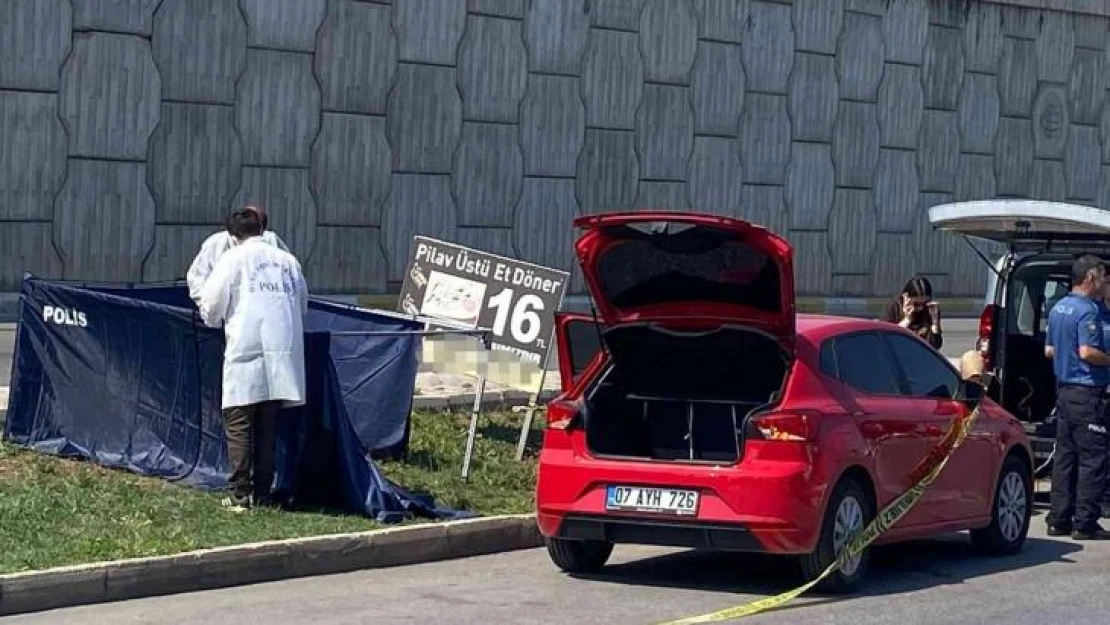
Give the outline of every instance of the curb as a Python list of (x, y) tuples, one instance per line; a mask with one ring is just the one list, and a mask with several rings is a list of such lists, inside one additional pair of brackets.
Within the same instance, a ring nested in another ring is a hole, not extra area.
[(510, 515), (426, 524), (364, 532), (255, 543), (164, 556), (88, 564), (0, 576), (0, 616), (76, 606), (261, 583), (301, 577), (334, 574), (476, 556), (539, 547), (544, 544), (533, 515)]

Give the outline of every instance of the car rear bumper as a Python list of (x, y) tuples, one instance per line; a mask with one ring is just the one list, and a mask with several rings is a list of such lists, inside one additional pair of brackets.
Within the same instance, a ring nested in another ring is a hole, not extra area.
[(757, 552), (765, 551), (764, 547), (751, 531), (741, 525), (669, 522), (580, 515), (568, 515), (560, 521), (555, 520), (558, 528), (554, 534), (555, 538), (575, 540), (591, 540), (625, 544), (655, 545), (726, 551)]

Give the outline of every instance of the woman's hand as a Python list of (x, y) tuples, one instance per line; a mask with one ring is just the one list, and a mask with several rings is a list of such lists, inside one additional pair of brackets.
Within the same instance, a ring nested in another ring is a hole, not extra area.
[(901, 296), (901, 310), (903, 317), (899, 324), (903, 327), (908, 328), (910, 324), (914, 310), (912, 299), (907, 294), (903, 293)]
[(931, 330), (934, 334), (938, 334), (941, 332), (939, 303), (935, 301), (929, 301), (926, 306), (930, 319)]

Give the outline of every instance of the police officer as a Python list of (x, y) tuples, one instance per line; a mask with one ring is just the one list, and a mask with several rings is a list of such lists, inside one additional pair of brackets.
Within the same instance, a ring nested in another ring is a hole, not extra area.
[(1105, 393), (1110, 380), (1110, 356), (1106, 354), (1099, 303), (1105, 278), (1105, 268), (1098, 257), (1087, 254), (1076, 259), (1071, 270), (1072, 292), (1055, 305), (1049, 314), (1045, 352), (1052, 361), (1057, 381), (1057, 436), (1052, 478), (1051, 509), (1047, 519), (1049, 536), (1059, 536), (1069, 534), (1076, 540), (1104, 540), (1110, 537), (1099, 525), (1100, 507), (1108, 463), (1108, 442)]

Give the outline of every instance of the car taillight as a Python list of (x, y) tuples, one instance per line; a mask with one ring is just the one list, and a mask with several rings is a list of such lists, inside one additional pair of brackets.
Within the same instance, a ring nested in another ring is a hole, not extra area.
[(777, 412), (752, 416), (748, 420), (747, 435), (751, 439), (798, 442), (807, 442), (813, 440), (816, 431), (815, 424), (811, 416), (803, 413), (783, 412)]
[(546, 409), (547, 417), (547, 426), (550, 429), (561, 430), (571, 430), (576, 424), (580, 413), (578, 405), (574, 402), (568, 401), (553, 401), (548, 404)]
[(990, 358), (991, 339), (993, 332), (998, 310), (998, 305), (991, 304), (984, 307), (980, 317), (978, 336), (976, 346), (983, 359), (984, 370), (989, 369), (991, 365)]

